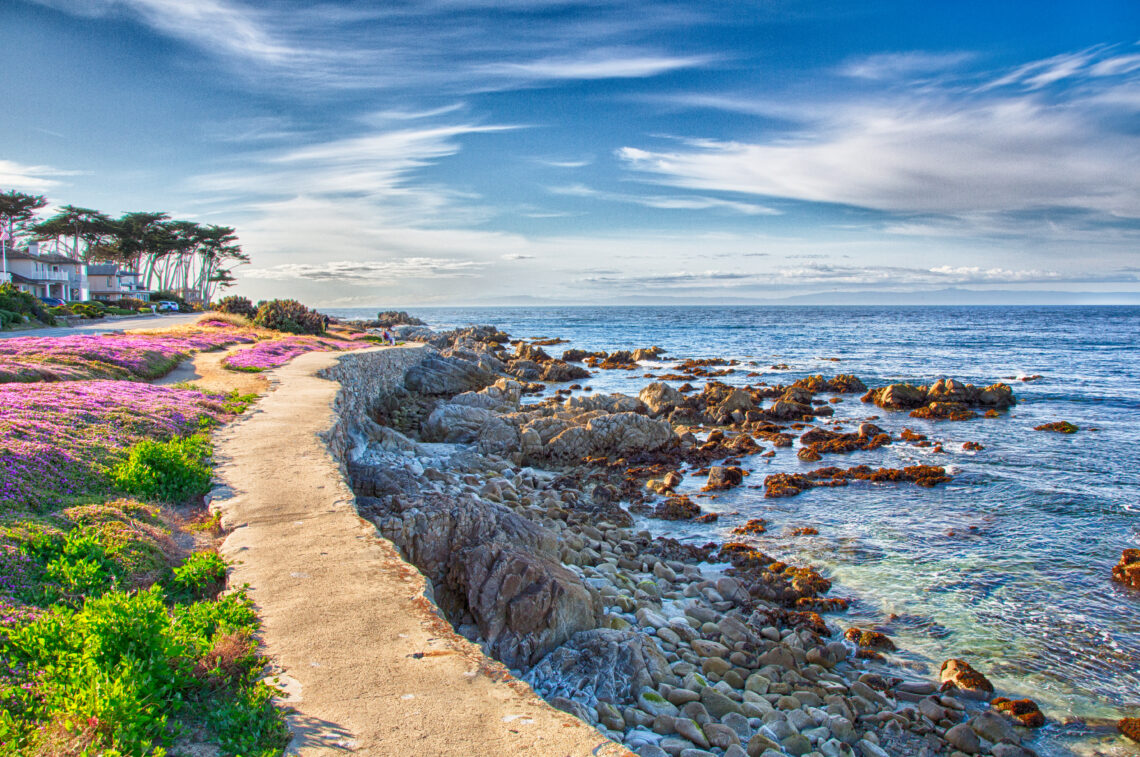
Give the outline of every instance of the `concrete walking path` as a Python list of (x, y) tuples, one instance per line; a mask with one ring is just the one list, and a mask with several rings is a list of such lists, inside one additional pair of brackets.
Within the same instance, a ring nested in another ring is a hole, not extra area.
[(549, 706), (436, 615), (424, 595), (425, 579), (354, 509), (352, 494), (319, 434), (334, 426), (333, 403), (339, 384), (316, 377), (317, 371), (334, 363), (343, 353), (311, 352), (268, 374), (274, 385), (245, 418), (221, 430), (216, 436), (219, 478), (229, 489), (214, 498), (226, 528), (232, 528), (221, 552), (233, 563), (230, 585), (248, 584), (263, 624), (261, 635), (265, 651), (279, 667), (294, 713), (288, 718), (294, 737), (288, 755), (451, 755), (464, 757), (526, 755), (570, 757), (631, 755), (588, 725)]

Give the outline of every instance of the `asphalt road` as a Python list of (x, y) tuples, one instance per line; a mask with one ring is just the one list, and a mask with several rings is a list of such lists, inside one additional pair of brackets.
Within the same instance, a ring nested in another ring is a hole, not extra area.
[(78, 334), (99, 334), (121, 332), (126, 330), (158, 328), (193, 323), (202, 314), (172, 314), (127, 318), (113, 321), (104, 319), (87, 321), (73, 327), (48, 327), (33, 329), (0, 332), (0, 338), (25, 337), (54, 337)]

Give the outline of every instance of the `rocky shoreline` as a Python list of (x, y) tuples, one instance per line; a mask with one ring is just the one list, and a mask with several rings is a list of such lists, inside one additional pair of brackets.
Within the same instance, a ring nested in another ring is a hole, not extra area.
[[(889, 436), (870, 422), (851, 432), (818, 428), (812, 422), (831, 415), (830, 402), (814, 395), (866, 392), (855, 376), (814, 377), (786, 387), (760, 384), (742, 390), (711, 380), (699, 391), (654, 381), (638, 396), (581, 394), (522, 403), (546, 388), (535, 381), (567, 382), (591, 375), (574, 361), (586, 359), (599, 369), (632, 370), (661, 353), (655, 349), (601, 355), (570, 351), (561, 361), (530, 345), (486, 326), (439, 334), (422, 327), (396, 327), (399, 337), (429, 343), (426, 357), (374, 393), (352, 420), (351, 441), (339, 447), (360, 511), (429, 579), (439, 611), (453, 626), (559, 709), (573, 714), (644, 757), (819, 755), (1033, 755), (1021, 742), (1041, 714), (1027, 699), (987, 708), (994, 688), (964, 661), (947, 660), (939, 682), (916, 680), (879, 662), (892, 642), (877, 631), (840, 628), (819, 613), (845, 609), (845, 600), (827, 597), (831, 582), (809, 567), (789, 566), (766, 555), (750, 542), (765, 529), (759, 519), (738, 530), (740, 541), (694, 547), (638, 528), (635, 515), (709, 519), (692, 500), (673, 491), (684, 475), (708, 475), (708, 492), (744, 484), (740, 458), (792, 445), (795, 434), (815, 458), (891, 442)], [(953, 420), (981, 409), (998, 413), (1016, 401), (1003, 383), (982, 389), (950, 380), (926, 388), (899, 385), (868, 391), (863, 401)], [(877, 469), (824, 467), (802, 477), (768, 476), (766, 496), (793, 496), (809, 486), (842, 486), (857, 479), (936, 486), (949, 477), (937, 466)], [(669, 379), (714, 379), (726, 361), (685, 361)]]

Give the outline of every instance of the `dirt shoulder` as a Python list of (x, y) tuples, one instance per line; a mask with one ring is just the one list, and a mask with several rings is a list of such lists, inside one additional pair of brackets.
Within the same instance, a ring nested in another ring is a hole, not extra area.
[(287, 753), (306, 755), (342, 754), (348, 750), (370, 755), (548, 755), (553, 757), (630, 754), (582, 722), (554, 709), (439, 619), (425, 595), (425, 578), (355, 512), (352, 495), (319, 434), (333, 427), (332, 405), (339, 385), (314, 375), (337, 360), (340, 354), (313, 351), (272, 372), (273, 387), (246, 418), (220, 431), (215, 437), (219, 479), (228, 487), (214, 500), (230, 532), (221, 550), (233, 564), (230, 585), (247, 584), (263, 623), (263, 648), (279, 667), (294, 713), (288, 718), (295, 737)]

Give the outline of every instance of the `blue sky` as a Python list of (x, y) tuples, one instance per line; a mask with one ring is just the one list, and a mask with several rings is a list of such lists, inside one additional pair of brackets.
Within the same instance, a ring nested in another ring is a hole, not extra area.
[(239, 293), (258, 297), (288, 295), (326, 306), (489, 304), (536, 301), (597, 303), (754, 301), (827, 291), (917, 292), (942, 289), (1138, 292), (1140, 284), (1140, 2), (655, 2), (527, 0), (412, 0), (377, 2), (262, 0), (10, 0), (0, 5), (3, 106), (0, 110), (0, 187), (44, 193), (52, 200), (111, 211), (164, 210), (180, 217), (235, 226), (254, 263), (239, 270)]

